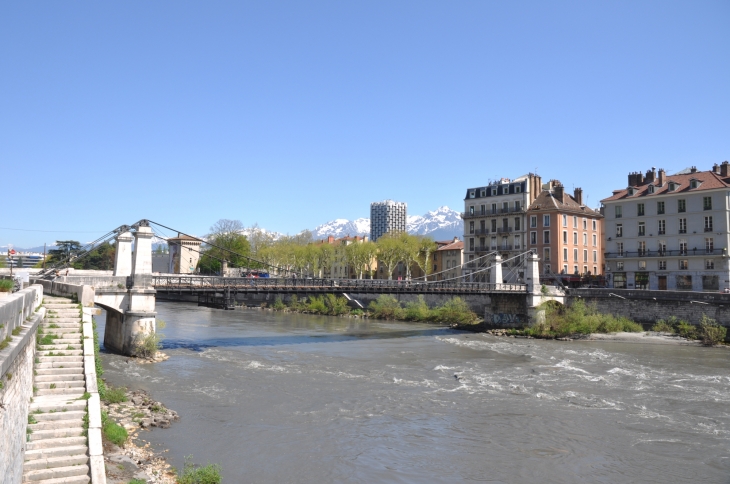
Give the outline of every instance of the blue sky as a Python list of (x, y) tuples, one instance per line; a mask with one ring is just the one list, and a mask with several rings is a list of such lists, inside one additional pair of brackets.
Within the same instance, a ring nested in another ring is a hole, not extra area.
[[(409, 214), (422, 214), (444, 204), (461, 210), (466, 188), (536, 170), (544, 179), (559, 178), (567, 187), (582, 186), (591, 206), (625, 184), (627, 172), (657, 166), (672, 172), (694, 164), (703, 170), (730, 157), (730, 1), (495, 2), (487, 1), (308, 2), (5, 2), (0, 9), (0, 156), (4, 205), (0, 215), (0, 244), (27, 247), (61, 239), (90, 240), (122, 224), (146, 218), (201, 235), (219, 218), (229, 218), (290, 234), (336, 218), (369, 217), (369, 202), (390, 198), (409, 203)], [(23, 232), (9, 228), (65, 232)]]

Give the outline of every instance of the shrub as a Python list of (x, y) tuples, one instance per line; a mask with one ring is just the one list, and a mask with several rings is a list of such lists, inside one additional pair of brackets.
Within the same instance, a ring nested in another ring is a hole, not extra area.
[(552, 302), (543, 303), (540, 308), (544, 311), (545, 317), (544, 322), (538, 323), (526, 329), (527, 334), (535, 336), (555, 336), (560, 337), (575, 334), (606, 333), (623, 331), (630, 332), (643, 332), (642, 326), (624, 317), (619, 317), (609, 314), (602, 314), (598, 312), (595, 305), (586, 305), (584, 301), (578, 300), (568, 307), (564, 307)]
[(446, 302), (441, 306), (435, 309), (433, 319), (441, 322), (463, 324), (472, 324), (478, 321), (478, 316), (472, 311), (464, 300), (458, 297), (454, 297), (454, 298)]
[(14, 286), (14, 282), (12, 280), (2, 279), (4, 280), (0, 280), (0, 292), (11, 292)]
[(652, 331), (659, 332), (671, 333), (675, 333), (675, 329), (674, 328), (671, 324), (666, 321), (662, 319), (661, 319), (657, 321), (656, 321), (655, 325), (652, 327)]
[(178, 478), (178, 484), (220, 484), (222, 481), (220, 464), (209, 464), (205, 466), (196, 466), (192, 461), (192, 456), (186, 456), (182, 474)]
[(403, 319), (404, 311), (397, 299), (391, 295), (380, 295), (377, 300), (370, 303), (368, 307), (372, 314), (372, 317), (379, 319)]
[(699, 327), (698, 336), (704, 346), (712, 346), (723, 342), (726, 336), (727, 328), (717, 324), (716, 320), (710, 318), (703, 314)]
[(106, 439), (119, 446), (123, 445), (126, 441), (128, 437), (128, 434), (125, 428), (119, 425), (111, 419), (109, 417), (107, 412), (102, 411), (102, 432)]
[(307, 305), (305, 301), (300, 301), (298, 297), (296, 295), (292, 295), (290, 299), (289, 306), (292, 310), (297, 311), (303, 311), (307, 309)]
[(349, 312), (348, 300), (344, 297), (338, 297), (333, 294), (325, 294), (325, 301), (329, 314), (334, 315), (340, 315), (345, 314)]
[(309, 304), (307, 304), (307, 311), (312, 313), (319, 314), (327, 314), (328, 310), (324, 300), (324, 296), (311, 296)]
[(404, 314), (404, 319), (410, 321), (428, 321), (434, 316), (431, 310), (426, 303), (422, 295), (419, 295), (417, 301), (406, 303)]
[(145, 335), (138, 335), (135, 344), (134, 355), (139, 357), (148, 358), (154, 357), (161, 348), (160, 341), (164, 335), (158, 331), (165, 328), (166, 324), (163, 320), (156, 320), (156, 331), (153, 333), (149, 333)]
[(696, 339), (697, 332), (695, 326), (694, 326), (687, 322), (682, 320), (677, 323), (676, 330), (681, 337), (689, 339)]
[(281, 298), (277, 296), (274, 303), (273, 303), (272, 307), (274, 310), (281, 311), (286, 309), (286, 305), (283, 302)]

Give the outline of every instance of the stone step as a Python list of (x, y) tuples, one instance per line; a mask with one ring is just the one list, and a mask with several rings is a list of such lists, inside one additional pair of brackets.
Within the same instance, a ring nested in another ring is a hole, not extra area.
[(35, 484), (86, 484), (90, 482), (90, 478), (87, 474), (87, 476), (81, 476), (65, 477), (54, 479), (47, 479), (40, 481), (35, 481)]
[(87, 453), (87, 445), (67, 445), (69, 446), (64, 446), (49, 448), (40, 448), (32, 450), (27, 450), (25, 453), (25, 458), (26, 462), (33, 460), (75, 455)]
[[(81, 343), (76, 343), (74, 344), (64, 344), (42, 345), (38, 345), (37, 347), (39, 351), (54, 351), (59, 350), (74, 349), (74, 350), (83, 348)], [(71, 346), (71, 348), (67, 347)]]
[(36, 371), (36, 377), (42, 376), (61, 375), (84, 375), (84, 368), (80, 366), (75, 368), (38, 368)]
[(85, 390), (85, 387), (65, 387), (67, 388), (44, 389), (39, 388), (35, 392), (35, 396), (61, 395), (66, 396), (69, 400), (78, 398), (82, 396)]
[(49, 327), (43, 329), (42, 333), (45, 334), (66, 334), (64, 333), (73, 334), (81, 334), (81, 326), (77, 324), (75, 327), (63, 327), (53, 328)]
[(83, 454), (78, 454), (76, 455), (44, 458), (31, 460), (24, 463), (24, 473), (31, 470), (35, 470), (68, 466), (75, 466), (88, 464), (89, 459), (87, 455)]
[[(53, 330), (51, 330), (47, 333), (57, 337), (53, 340), (53, 344), (62, 344), (67, 342), (78, 343), (81, 341), (81, 332), (70, 332), (66, 331), (56, 332)], [(45, 335), (41, 335), (40, 334), (41, 338)], [(61, 340), (60, 342), (57, 340)]]
[(40, 350), (36, 353), (38, 357), (61, 356), (83, 356), (83, 350), (79, 349), (75, 350), (61, 349), (56, 350)]
[(75, 329), (79, 327), (81, 323), (71, 322), (56, 322), (52, 320), (40, 324), (39, 326), (44, 329), (46, 328), (50, 328), (50, 326), (53, 326), (66, 327)]
[(70, 362), (83, 361), (83, 356), (38, 356), (39, 363), (54, 362)]
[(63, 376), (58, 376), (63, 378), (63, 380), (47, 381), (36, 381), (35, 385), (39, 390), (44, 389), (52, 389), (51, 386), (55, 384), (55, 389), (70, 388), (80, 388), (85, 386), (85, 380), (83, 379), (72, 380), (67, 379)]
[(62, 420), (68, 420), (79, 419), (83, 420), (83, 418), (86, 412), (82, 410), (74, 410), (70, 411), (62, 412), (46, 413), (31, 413), (38, 423)]
[(78, 436), (61, 438), (50, 438), (42, 440), (32, 441), (26, 443), (26, 450), (47, 449), (69, 446), (86, 445), (86, 437), (78, 435)]
[(44, 302), (43, 305), (46, 309), (69, 309), (73, 308), (78, 309), (78, 304), (70, 302)]
[[(57, 479), (67, 477), (84, 476), (88, 476), (89, 472), (89, 467), (85, 464), (81, 465), (76, 465), (61, 467), (57, 467), (49, 469), (33, 470), (29, 471), (23, 475), (23, 482), (42, 482), (47, 479)], [(43, 484), (48, 484), (44, 482)]]
[(77, 317), (76, 318), (70, 317), (63, 317), (59, 318), (55, 318), (47, 319), (49, 318), (44, 319), (44, 323), (49, 324), (58, 323), (56, 324), (66, 323), (77, 324), (75, 325), (80, 326), (81, 322), (81, 318)]
[(57, 386), (61, 386), (59, 379), (61, 377), (63, 382), (79, 381), (84, 382), (85, 380), (83, 372), (77, 372), (74, 374), (48, 375), (41, 375), (39, 374), (35, 376), (36, 387), (41, 388), (45, 388), (38, 385), (38, 384), (43, 383), (57, 383)]
[(52, 429), (35, 431), (28, 436), (30, 442), (53, 440), (63, 438), (75, 437), (82, 436), (84, 439), (83, 434), (84, 430), (80, 424), (76, 427), (68, 427), (57, 429)]
[(86, 411), (87, 404), (87, 400), (71, 400), (62, 396), (60, 397), (37, 397), (30, 405), (30, 413), (40, 409), (43, 413), (64, 413), (70, 411)]
[(59, 368), (83, 368), (83, 361), (77, 362), (49, 361), (44, 362), (36, 363), (35, 367), (38, 369)]
[(81, 336), (80, 333), (77, 337), (71, 338), (58, 338), (53, 340), (54, 345), (61, 345), (76, 344), (80, 344), (81, 340)]
[[(33, 424), (29, 424), (29, 428), (31, 428), (34, 433), (41, 430), (48, 430), (61, 429), (73, 427), (78, 427), (83, 425), (83, 415), (79, 416), (76, 418), (69, 418), (68, 412), (63, 412), (63, 416), (68, 417), (63, 420), (49, 420)], [(76, 411), (74, 415), (79, 414)]]

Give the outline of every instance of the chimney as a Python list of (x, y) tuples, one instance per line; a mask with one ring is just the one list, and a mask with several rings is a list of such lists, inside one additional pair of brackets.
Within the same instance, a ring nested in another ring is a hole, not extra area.
[(563, 202), (563, 198), (564, 188), (562, 185), (556, 184), (553, 189), (554, 197), (558, 199), (561, 203)]
[(645, 179), (647, 183), (653, 183), (655, 179), (655, 171), (653, 170), (649, 170), (646, 172), (646, 176)]
[(628, 185), (629, 187), (634, 186), (636, 186), (636, 174), (635, 172), (631, 172), (628, 176)]
[(333, 235), (329, 235), (327, 241), (327, 242), (331, 244), (334, 243), (335, 238), (334, 237)]
[(579, 187), (574, 189), (574, 198), (577, 203), (582, 206), (583, 205), (582, 194), (582, 188)]
[(729, 170), (730, 166), (730, 164), (728, 161), (724, 161), (720, 166), (720, 172), (721, 176), (725, 177), (730, 176)]
[(712, 172), (716, 174), (720, 174), (720, 168), (718, 164), (716, 163), (715, 163), (712, 168)]
[(696, 173), (697, 171), (697, 170), (696, 166), (692, 166), (690, 170), (691, 173)]
[(644, 180), (644, 176), (642, 172), (641, 171), (636, 173), (636, 182), (637, 180), (636, 186), (643, 184)]
[(660, 168), (658, 174), (658, 186), (661, 187), (664, 185), (666, 174), (665, 170), (662, 168)]

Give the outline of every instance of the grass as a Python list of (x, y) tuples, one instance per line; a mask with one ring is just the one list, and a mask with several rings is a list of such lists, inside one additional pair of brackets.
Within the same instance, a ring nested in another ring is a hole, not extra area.
[(55, 329), (59, 328), (60, 327), (59, 325), (55, 323), (51, 323), (48, 327), (48, 328)]
[(131, 480), (130, 480), (128, 484), (147, 484), (147, 481), (140, 479), (135, 478)]
[(164, 408), (158, 405), (152, 405), (154, 406), (150, 407), (150, 410), (155, 413), (163, 412), (164, 410)]
[(36, 418), (32, 415), (34, 414), (30, 414), (29, 416), (28, 414), (28, 424), (36, 424), (37, 422)]
[(393, 295), (380, 295), (376, 301), (371, 302), (368, 308), (371, 317), (378, 319), (390, 319), (423, 322), (432, 322), (466, 324), (475, 324), (480, 318), (472, 311), (464, 300), (458, 297), (454, 297), (440, 306), (433, 308), (429, 308), (423, 297), (419, 295), (416, 301), (407, 302), (404, 308)]
[(107, 412), (102, 411), (102, 432), (105, 438), (116, 445), (119, 446), (123, 445), (128, 439), (128, 434), (125, 428), (116, 423), (109, 417)]
[(0, 350), (2, 350), (6, 348), (12, 340), (11, 336), (7, 336), (4, 340), (0, 341)]
[(108, 386), (105, 390), (103, 397), (101, 397), (103, 401), (109, 404), (114, 404), (123, 402), (127, 402), (126, 388), (120, 387), (115, 388)]
[(55, 339), (59, 339), (59, 335), (51, 334), (44, 334), (46, 335), (39, 334), (37, 338), (37, 344), (40, 345), (53, 345)]
[(56, 389), (56, 385), (55, 383), (51, 383), (49, 387), (51, 389)]
[(154, 333), (150, 333), (146, 335), (140, 335), (137, 339), (134, 352), (135, 356), (146, 358), (150, 358), (154, 357), (161, 347), (160, 342), (164, 335), (158, 331), (166, 326), (165, 322), (161, 320), (157, 320), (156, 325), (156, 330)]
[(643, 327), (639, 324), (624, 317), (599, 313), (594, 305), (588, 305), (580, 299), (567, 308), (551, 302), (544, 303), (541, 307), (545, 315), (544, 321), (537, 322), (524, 330), (527, 335), (538, 337), (561, 337), (578, 334), (625, 332), (643, 332)]
[(0, 280), (0, 292), (11, 292), (14, 286), (14, 282), (11, 280)]
[(720, 325), (713, 319), (703, 314), (700, 321), (699, 325), (693, 325), (684, 320), (681, 320), (675, 316), (671, 316), (666, 320), (658, 320), (651, 330), (671, 333), (675, 333), (684, 338), (699, 340), (706, 346), (711, 346), (722, 343), (725, 339), (727, 335), (727, 328)]
[(22, 330), (23, 329), (22, 326), (19, 326), (12, 330), (12, 335), (14, 336), (18, 336)]
[(185, 459), (184, 467), (180, 476), (178, 476), (178, 484), (220, 484), (222, 481), (220, 464), (208, 464), (204, 466), (195, 465), (192, 461), (192, 456), (187, 456)]

